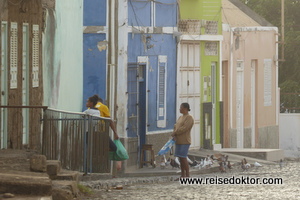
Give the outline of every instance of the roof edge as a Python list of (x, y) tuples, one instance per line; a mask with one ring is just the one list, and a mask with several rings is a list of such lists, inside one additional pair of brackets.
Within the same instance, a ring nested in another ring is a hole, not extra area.
[(271, 27), (275, 26), (273, 25), (264, 18), (255, 12), (250, 8), (239, 0), (229, 0), (230, 2), (236, 6), (242, 11), (262, 26), (273, 26)]

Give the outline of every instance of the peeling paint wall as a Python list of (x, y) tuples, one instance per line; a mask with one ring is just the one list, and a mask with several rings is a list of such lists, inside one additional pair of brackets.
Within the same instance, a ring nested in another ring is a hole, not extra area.
[[(147, 43), (143, 39), (144, 34), (129, 34), (128, 55), (128, 63), (137, 63), (138, 56), (148, 56), (149, 59), (148, 76), (145, 78), (148, 79), (148, 87), (145, 89), (150, 92), (148, 92), (148, 123), (148, 132), (154, 131), (172, 129), (176, 121), (176, 39), (170, 34), (151, 34), (151, 41)], [(158, 84), (157, 86), (158, 78), (158, 55), (166, 55), (168, 60), (167, 61), (167, 76), (166, 80), (167, 88), (166, 99), (167, 97), (166, 104), (167, 114), (166, 118), (167, 122), (166, 128), (157, 128), (157, 106), (158, 90), (157, 92)], [(139, 102), (143, 104), (147, 102)], [(128, 135), (132, 137), (134, 135)]]
[(82, 110), (86, 110), (85, 102), (87, 98), (97, 93), (104, 101), (106, 100), (107, 86), (107, 52), (108, 48), (107, 33), (107, 1), (90, 0), (86, 0), (84, 3), (83, 23), (84, 27), (83, 34), (83, 99)]
[[(130, 107), (128, 102), (128, 121), (133, 116), (138, 116), (138, 128), (137, 132), (134, 130), (136, 125), (135, 122), (129, 123), (126, 128), (128, 137), (136, 137), (138, 133), (141, 138), (148, 134), (156, 132), (171, 130), (176, 122), (176, 84), (177, 50), (177, 38), (173, 35), (176, 29), (177, 31), (178, 3), (176, 0), (166, 0), (164, 1), (128, 1), (128, 26), (134, 26), (132, 32), (128, 34), (128, 65), (134, 65), (138, 63), (138, 57), (143, 57), (148, 60), (145, 67), (146, 71), (143, 78), (146, 83), (142, 84), (139, 80), (138, 103), (138, 109), (140, 113), (136, 113), (134, 105)], [(166, 89), (165, 93), (161, 90), (166, 99), (166, 102), (160, 114), (158, 109), (159, 89), (159, 66), (164, 65), (166, 68), (164, 80), (166, 85)], [(165, 65), (158, 61), (161, 56), (166, 58)], [(128, 83), (134, 81), (134, 77), (127, 77)], [(127, 88), (128, 92), (134, 88)], [(168, 28), (169, 32), (165, 32)], [(131, 97), (133, 101), (135, 97)], [(144, 87), (143, 90), (139, 88)], [(141, 76), (140, 72), (137, 73)]]
[[(83, 79), (82, 75), (83, 71), (82, 66), (82, 35), (83, 13), (83, 4), (82, 0), (66, 0), (62, 1), (56, 1), (54, 11), (50, 9), (46, 18), (47, 25), (44, 36), (44, 44), (43, 48), (44, 52), (44, 70), (48, 74), (45, 74), (45, 91), (44, 95), (45, 99), (45, 105), (60, 109), (72, 111), (81, 111), (83, 87), (82, 85)], [(54, 56), (49, 58), (48, 56)], [(53, 47), (54, 51), (51, 50)]]
[[(116, 115), (117, 121), (117, 127), (118, 133), (120, 137), (127, 137), (126, 130), (127, 124), (127, 104), (128, 96), (126, 95), (127, 87), (127, 72), (128, 54), (127, 50), (128, 46), (128, 11), (127, 13), (128, 7), (127, 0), (119, 0), (118, 14), (119, 18), (118, 19), (119, 23), (118, 34), (118, 62), (117, 81), (118, 79), (117, 86), (117, 97), (116, 95), (117, 103)], [(131, 144), (125, 143), (125, 147), (126, 146)]]

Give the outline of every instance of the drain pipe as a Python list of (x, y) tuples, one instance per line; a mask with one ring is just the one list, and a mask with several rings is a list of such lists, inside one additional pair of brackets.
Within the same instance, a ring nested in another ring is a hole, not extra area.
[(230, 127), (232, 130), (233, 126), (233, 97), (232, 98), (233, 92), (233, 28), (230, 27), (229, 29), (230, 31)]
[(281, 46), (282, 44), (281, 48), (282, 46), (281, 51), (281, 57), (280, 61), (285, 61), (284, 54), (285, 39), (284, 34), (285, 36), (285, 21), (284, 19), (285, 15), (285, 11), (284, 13), (285, 5), (284, 7), (285, 1), (283, 0), (281, 0)]

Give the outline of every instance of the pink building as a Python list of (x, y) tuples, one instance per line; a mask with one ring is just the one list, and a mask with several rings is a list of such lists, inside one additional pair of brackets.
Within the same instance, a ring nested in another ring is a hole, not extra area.
[(222, 82), (219, 84), (222, 86), (223, 114), (223, 148), (279, 148), (279, 129), (278, 125), (279, 107), (278, 66), (278, 29), (269, 24), (243, 5), (236, 4), (234, 0), (222, 0), (223, 24), (223, 33), (224, 39), (222, 43)]

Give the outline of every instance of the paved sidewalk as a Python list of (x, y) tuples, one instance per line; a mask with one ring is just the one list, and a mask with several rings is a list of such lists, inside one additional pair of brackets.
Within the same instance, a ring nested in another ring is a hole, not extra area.
[(259, 168), (253, 168), (243, 172), (239, 166), (231, 172), (225, 173), (221, 173), (219, 172), (210, 174), (198, 175), (192, 176), (198, 178), (212, 178), (216, 177), (224, 179), (234, 177), (238, 178), (247, 177), (251, 179), (255, 179), (259, 178), (261, 180), (266, 177), (272, 180), (277, 177), (283, 179), (283, 184), (208, 184), (182, 185), (177, 181), (154, 182), (154, 184), (150, 184), (155, 177), (145, 178), (144, 184), (140, 182), (130, 185), (124, 185), (122, 189), (119, 190), (113, 187), (96, 190), (95, 193), (91, 199), (95, 200), (99, 199), (134, 200), (138, 200), (142, 199), (145, 200), (160, 199), (169, 200), (192, 199), (208, 199), (213, 200), (217, 199), (224, 200), (240, 200), (259, 199), (263, 200), (268, 199), (287, 199), (292, 200), (300, 199), (300, 190), (298, 186), (299, 174), (298, 165), (299, 167), (299, 162), (290, 162), (281, 169), (280, 169), (279, 165), (264, 165)]
[[(81, 184), (82, 184), (94, 189), (103, 189), (113, 187), (117, 185), (121, 185), (125, 186), (138, 184), (145, 183), (164, 183), (169, 182), (174, 180), (180, 176), (180, 169), (173, 169), (170, 165), (165, 169), (161, 169), (158, 163), (157, 168), (152, 168), (152, 166), (142, 168), (138, 168), (134, 170), (127, 171), (118, 178), (112, 178), (111, 175), (95, 174), (90, 174), (84, 177), (81, 177)], [(221, 153), (229, 156), (228, 160), (233, 164), (235, 169), (240, 169), (239, 164), (243, 158), (246, 158), (249, 163), (252, 164), (255, 162), (265, 165), (276, 165), (279, 163), (242, 156), (236, 155), (235, 154)], [(195, 176), (216, 173), (220, 173), (219, 169), (219, 165), (216, 161), (212, 167), (207, 168), (197, 169), (190, 167), (190, 172), (191, 176)], [(189, 157), (192, 161), (193, 159), (199, 160), (209, 155), (213, 155), (221, 152), (217, 151), (200, 149), (202, 150), (189, 150)]]

